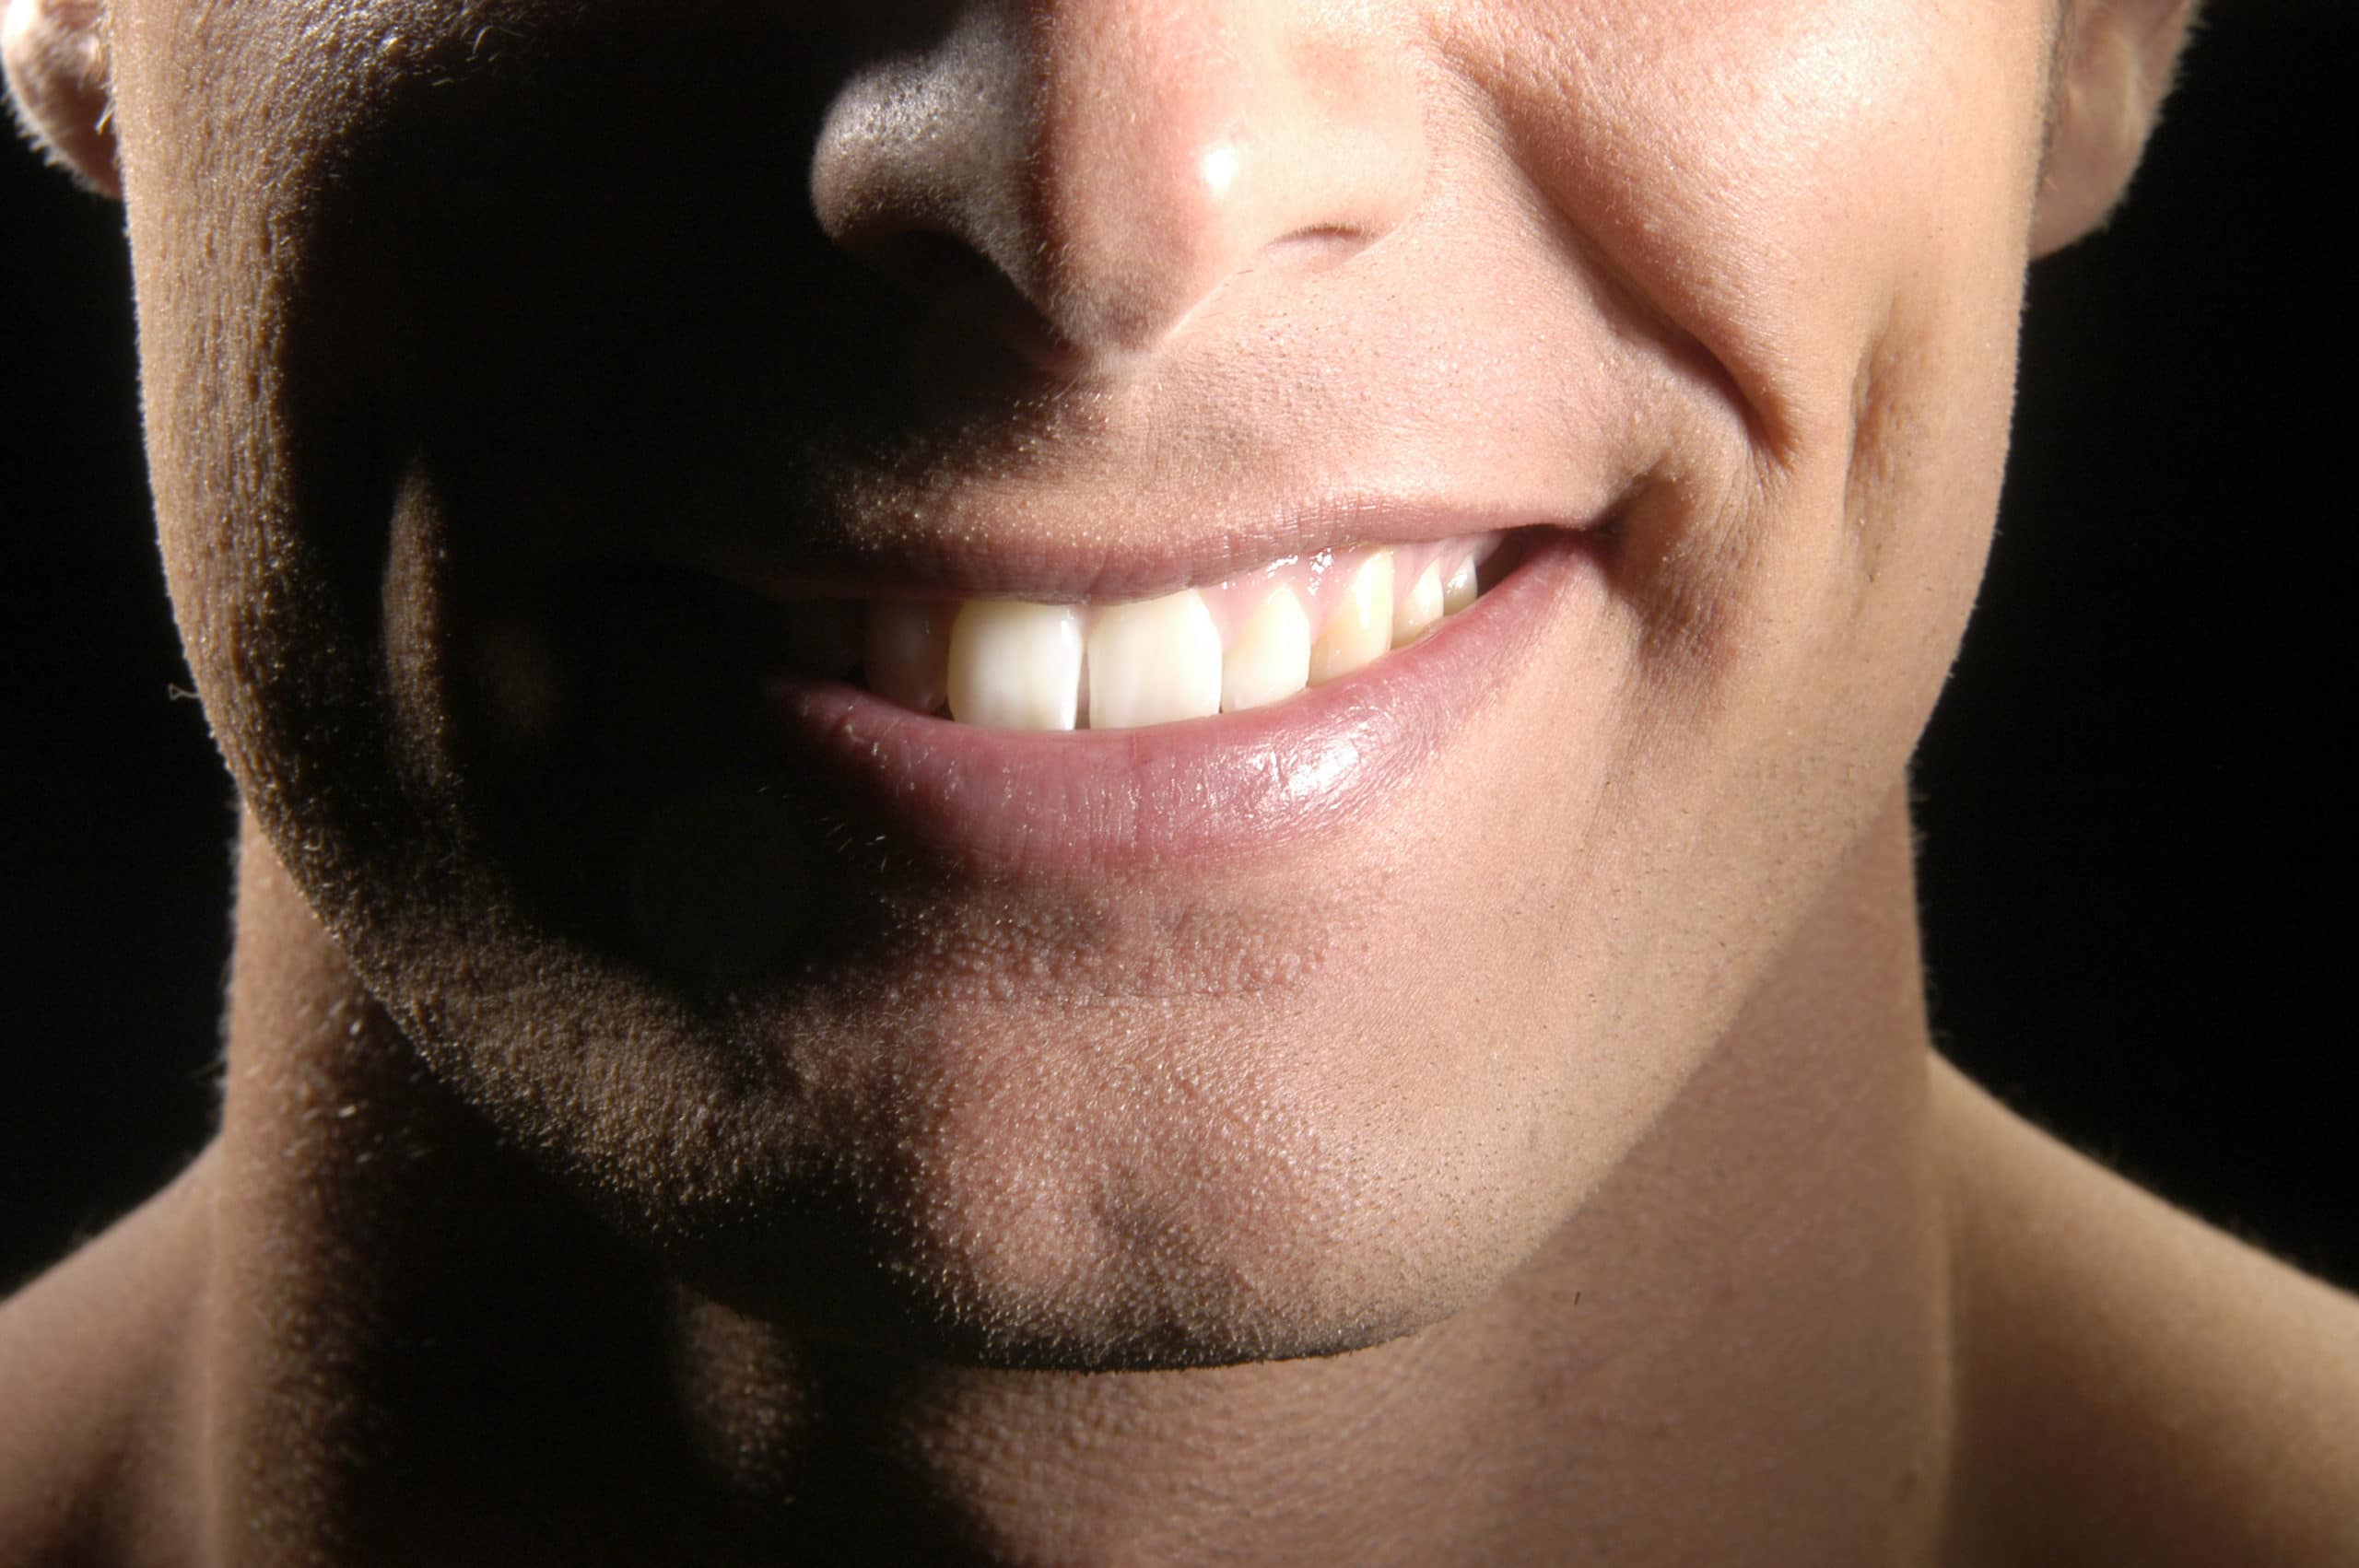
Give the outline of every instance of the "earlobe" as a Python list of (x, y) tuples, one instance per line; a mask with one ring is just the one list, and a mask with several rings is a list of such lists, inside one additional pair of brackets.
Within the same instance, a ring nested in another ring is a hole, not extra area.
[(4, 64), (10, 99), (20, 123), (41, 147), (94, 189), (113, 198), (121, 194), (114, 140), (111, 128), (111, 83), (102, 25), (103, 0), (0, 0), (0, 64)]
[(2035, 257), (2059, 250), (2099, 227), (2125, 193), (2167, 93), (2195, 6), (2194, 0), (2071, 0), (2058, 69), (2054, 129), (2035, 209), (2031, 240)]

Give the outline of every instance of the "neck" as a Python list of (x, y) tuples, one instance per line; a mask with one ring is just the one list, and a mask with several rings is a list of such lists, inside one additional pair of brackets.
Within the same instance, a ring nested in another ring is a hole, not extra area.
[(1767, 1539), (1816, 1561), (1928, 1559), (1941, 1527), (1951, 1445), (1949, 1259), (1939, 1199), (1906, 817), (1896, 800), (1719, 1048), (1606, 1186), (1482, 1305), (1420, 1334), (1342, 1358), (1181, 1373), (1083, 1375), (996, 1371), (896, 1359), (814, 1342), (699, 1299), (618, 1245), (436, 1086), (356, 981), (251, 826), (242, 865), (224, 1133), (206, 1163), (215, 1260), (202, 1317), (202, 1463), (215, 1544), (229, 1561), (626, 1562), (767, 1558), (824, 1543), (832, 1558), (996, 1562), (1391, 1560), (1711, 1561)]

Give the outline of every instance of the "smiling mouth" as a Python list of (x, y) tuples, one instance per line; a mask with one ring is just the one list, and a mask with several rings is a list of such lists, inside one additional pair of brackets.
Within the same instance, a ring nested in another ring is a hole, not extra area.
[(793, 675), (858, 685), (898, 708), (986, 729), (1029, 731), (1129, 730), (1262, 708), (1342, 679), (1423, 639), (1476, 602), (1514, 564), (1520, 535), (1492, 532), (1422, 543), (1332, 549), (1284, 558), (1219, 582), (1152, 598), (1098, 603), (894, 597), (812, 599), (792, 605), (786, 653)]
[[(826, 786), (894, 842), (959, 868), (1089, 885), (1110, 873), (1156, 867), (1164, 874), (1203, 876), (1319, 841), (1397, 807), (1469, 723), (1518, 685), (1537, 640), (1567, 628), (1586, 646), (1607, 626), (1601, 542), (1594, 532), (1542, 526), (1411, 545), (1339, 551), (1266, 568), (1212, 588), (1103, 606), (942, 600), (945, 720), (838, 677), (782, 674), (769, 687), (780, 761), (791, 775)], [(1221, 710), (1221, 690), (1255, 658), (1253, 625), (1273, 599), (1307, 582), (1326, 621), (1287, 632), (1285, 691), (1247, 710)], [(957, 688), (966, 657), (1002, 684), (983, 699), (1034, 728), (979, 722)], [(1054, 663), (1026, 648), (1039, 633), (1026, 619), (1058, 627)], [(1215, 638), (1226, 614), (1239, 633), (1234, 645)], [(1176, 713), (1165, 699), (1182, 689), (1193, 707)], [(1404, 643), (1395, 652), (1394, 611), (1402, 609)], [(1184, 683), (1171, 678), (1183, 659), (1196, 666)], [(979, 658), (957, 647), (962, 622)], [(1315, 669), (1322, 643), (1335, 661)], [(1052, 720), (1075, 732), (1039, 732)]]
[[(479, 624), (486, 771), (529, 836), (563, 844), (568, 861), (657, 810), (701, 810), (716, 790), (776, 803), (791, 833), (816, 832), (829, 845), (892, 846), (889, 864), (1086, 888), (1117, 872), (1208, 877), (1289, 852), (1393, 810), (1478, 718), (1524, 687), (1543, 638), (1585, 669), (1611, 667), (1610, 527), (1538, 524), (1285, 555), (1163, 593), (1084, 598), (1080, 578), (1027, 569), (1036, 597), (985, 566), (886, 568), (866, 594), (844, 577), (798, 587), (638, 560), (569, 572), (537, 619), (547, 630), (510, 646), (499, 617)], [(1111, 581), (1149, 575), (1121, 561)]]

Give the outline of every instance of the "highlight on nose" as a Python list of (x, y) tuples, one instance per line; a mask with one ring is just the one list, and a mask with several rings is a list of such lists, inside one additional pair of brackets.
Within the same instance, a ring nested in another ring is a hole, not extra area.
[(818, 221), (837, 244), (928, 301), (986, 310), (1022, 352), (1060, 369), (1113, 369), (1150, 355), (1241, 272), (1272, 264), (1328, 265), (1385, 235), (1413, 209), (1424, 186), (1426, 154), (1414, 53), (1376, 33), (1343, 34), (1285, 0), (1052, 0), (1036, 7), (969, 6), (933, 50), (866, 66), (846, 81), (830, 107), (812, 161), (811, 192)]

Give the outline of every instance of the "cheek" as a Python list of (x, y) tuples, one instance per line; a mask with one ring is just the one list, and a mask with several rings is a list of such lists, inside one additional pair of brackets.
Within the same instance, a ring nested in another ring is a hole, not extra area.
[(1946, 8), (1907, 0), (1550, 0), (1510, 15), (1456, 11), (1449, 43), (1460, 69), (1485, 83), (1517, 168), (1560, 220), (1569, 257), (1622, 297), (1665, 361), (1696, 366), (1691, 419), (1662, 466), (1663, 503), (1633, 522), (1618, 586), (1637, 638), (1630, 743), (1662, 764), (1705, 739), (1721, 750), (1785, 738), (1846, 751), (1889, 780), (1920, 725), (1962, 626), (1995, 507), (2006, 431), (2048, 43), (2045, 7), (2029, 2)]
[(1724, 370), (1769, 461), (1793, 461), (1841, 431), (1865, 348), (1913, 290), (2007, 294), (2018, 285), (2036, 157), (2046, 30), (2028, 2), (1942, 8), (1909, 0), (1545, 0), (1501, 18), (1469, 6), (1453, 12), (1444, 48), (1496, 108), (1498, 132), (1537, 200), (1561, 215), (1571, 246), (1651, 315), (1667, 340), (1691, 341)]
[(1676, 1082), (1826, 886), (1898, 787), (1968, 612), (1995, 513), (2040, 122), (2044, 9), (2032, 4), (1939, 8), (1914, 0), (1565, 0), (1498, 15), (1453, 11), (1446, 43), (1457, 68), (1482, 87), (1533, 202), (1558, 218), (1566, 265), (1591, 271), (1653, 351), (1684, 379), (1682, 408), (1645, 503), (1626, 521), (1613, 586), (1622, 645), (1593, 668), (1623, 671), (1602, 757), (1555, 758), (1555, 800), (1602, 802), (1593, 811), (1553, 805), (1537, 772), (1524, 822), (1549, 825), (1574, 848), (1508, 868), (1506, 883), (1553, 914), (1533, 972), (1551, 977), (1538, 1003), (1593, 1043), (1579, 1093), (1640, 1103), (1640, 1084)]

